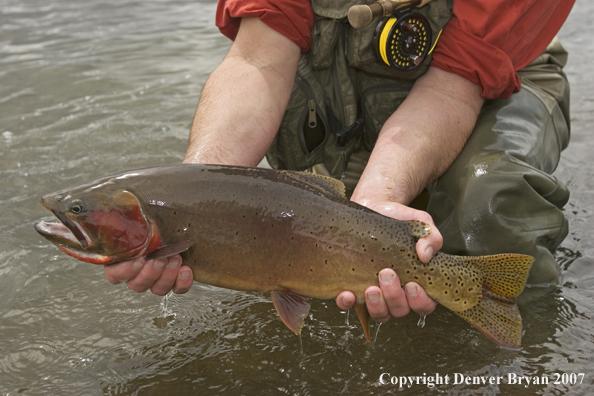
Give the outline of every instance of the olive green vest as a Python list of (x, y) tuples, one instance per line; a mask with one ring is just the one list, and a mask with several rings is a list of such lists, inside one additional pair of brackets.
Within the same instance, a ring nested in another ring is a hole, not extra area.
[[(353, 0), (311, 0), (316, 17), (312, 33), (312, 46), (309, 52), (301, 56), (293, 91), (278, 133), (267, 154), (267, 159), (272, 167), (282, 169), (305, 170), (317, 164), (323, 164), (332, 176), (342, 179), (351, 153), (362, 148), (371, 150), (384, 123), (406, 97), (416, 79), (427, 71), (431, 62), (431, 54), (414, 70), (407, 72), (388, 66), (377, 58), (373, 42), (374, 32), (381, 18), (375, 20), (365, 28), (357, 30), (350, 26), (346, 17), (350, 6), (364, 2)], [(432, 28), (432, 47), (442, 28), (452, 17), (453, 0), (435, 0), (416, 10), (427, 18)]]

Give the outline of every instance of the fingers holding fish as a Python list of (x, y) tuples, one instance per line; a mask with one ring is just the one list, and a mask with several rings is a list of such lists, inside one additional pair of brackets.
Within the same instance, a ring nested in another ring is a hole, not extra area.
[[(172, 290), (174, 290), (179, 276), (178, 276), (182, 262), (181, 256), (175, 255), (167, 258), (154, 260), (154, 263), (160, 267), (165, 261), (165, 264), (160, 275), (150, 287), (151, 293), (161, 296), (168, 294)], [(182, 292), (186, 292), (189, 287), (187, 286), (186, 290)]]
[(376, 286), (371, 286), (366, 290), (365, 295), (367, 309), (370, 315), (376, 323), (383, 323), (388, 321), (391, 317), (391, 315), (385, 300), (384, 300), (382, 292), (380, 288)]
[(182, 266), (178, 272), (175, 284), (172, 290), (176, 294), (183, 294), (187, 292), (190, 288), (193, 282), (193, 273), (190, 267), (186, 266)]
[(348, 291), (342, 291), (336, 298), (336, 303), (340, 309), (344, 310), (348, 310), (354, 307), (354, 306), (356, 302), (356, 298), (355, 296), (352, 292)]
[(137, 275), (126, 282), (128, 287), (132, 290), (138, 292), (143, 292), (150, 289), (161, 276), (168, 262), (167, 258), (160, 259), (146, 260), (145, 264), (142, 269)]
[(406, 296), (407, 302), (407, 306), (418, 314), (423, 316), (432, 313), (435, 309), (437, 305), (437, 302), (429, 297), (421, 286), (414, 282), (410, 282), (405, 285)]
[(443, 244), (443, 238), (440, 232), (434, 223), (430, 215), (426, 212), (413, 209), (416, 214), (412, 220), (419, 220), (425, 222), (431, 227), (431, 231), (429, 235), (418, 240), (416, 247), (418, 257), (423, 263), (427, 264), (431, 260), (435, 253), (439, 251)]
[[(411, 311), (407, 300), (407, 296), (401, 286), (400, 280), (395, 272), (390, 269), (383, 269), (379, 274), (379, 282), (382, 299), (384, 302), (385, 307), (388, 311), (389, 315), (396, 317), (402, 317), (406, 315)], [(377, 322), (378, 322), (374, 308), (371, 308), (368, 301), (367, 305), (370, 316)], [(381, 318), (384, 307), (378, 307), (377, 318)], [(366, 296), (370, 292), (371, 287), (367, 289)]]
[(136, 259), (115, 264), (109, 265), (104, 266), (104, 272), (107, 279), (110, 283), (115, 284), (119, 284), (127, 281), (137, 276), (145, 265), (147, 260), (142, 257)]
[(440, 250), (443, 244), (443, 237), (435, 225), (433, 220), (430, 214), (424, 211), (418, 210), (396, 202), (386, 201), (372, 201), (368, 199), (353, 199), (354, 201), (375, 211), (385, 216), (393, 218), (402, 221), (412, 220), (421, 221), (430, 226), (430, 233), (426, 236), (419, 238), (416, 248), (419, 259), (424, 263), (428, 263), (436, 252)]

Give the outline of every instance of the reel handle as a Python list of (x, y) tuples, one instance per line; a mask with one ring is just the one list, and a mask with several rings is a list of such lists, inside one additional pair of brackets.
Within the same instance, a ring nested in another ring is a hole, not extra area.
[(356, 29), (361, 29), (368, 25), (374, 19), (381, 16), (388, 16), (392, 14), (394, 10), (413, 4), (421, 4), (423, 5), (432, 0), (379, 0), (369, 5), (355, 5), (350, 8), (348, 12), (348, 18), (350, 25)]

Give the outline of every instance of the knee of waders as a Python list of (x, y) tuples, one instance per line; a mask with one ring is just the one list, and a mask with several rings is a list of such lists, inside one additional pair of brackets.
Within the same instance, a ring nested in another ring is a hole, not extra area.
[(555, 178), (515, 159), (503, 152), (494, 152), (489, 154), (474, 157), (463, 166), (455, 165), (441, 178), (429, 187), (430, 198), (427, 210), (432, 216), (438, 228), (444, 236), (444, 249), (445, 253), (476, 255), (503, 253), (519, 253), (537, 255), (539, 246), (553, 252), (567, 234), (567, 221), (560, 209), (566, 202), (569, 194), (565, 186)]

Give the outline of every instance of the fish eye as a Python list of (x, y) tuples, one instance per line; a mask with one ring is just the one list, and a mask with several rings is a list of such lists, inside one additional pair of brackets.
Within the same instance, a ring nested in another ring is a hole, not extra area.
[(85, 207), (81, 199), (76, 199), (72, 201), (71, 201), (69, 205), (69, 211), (75, 214), (78, 214), (84, 211), (85, 211)]

